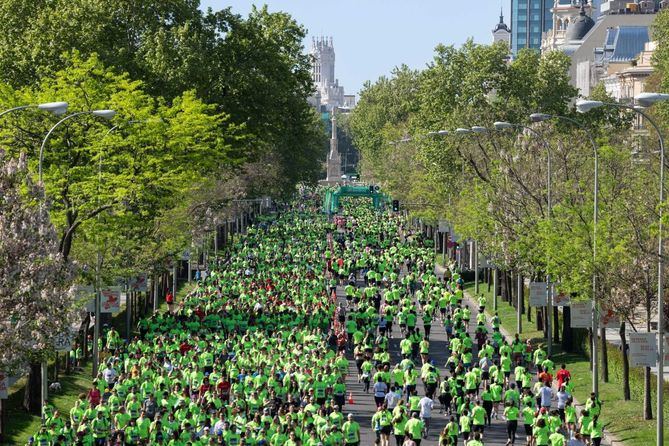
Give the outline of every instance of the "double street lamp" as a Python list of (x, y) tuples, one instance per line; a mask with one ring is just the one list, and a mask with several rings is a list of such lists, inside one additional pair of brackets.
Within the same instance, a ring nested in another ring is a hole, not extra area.
[[(657, 290), (658, 308), (658, 349), (657, 372), (657, 414), (656, 445), (663, 445), (663, 433), (664, 429), (663, 418), (664, 352), (664, 326), (663, 263), (663, 223), (664, 189), (665, 153), (663, 136), (657, 123), (646, 113), (638, 107), (617, 103), (605, 103), (601, 101), (581, 100), (576, 103), (577, 111), (581, 113), (586, 113), (594, 109), (602, 107), (613, 107), (626, 110), (630, 110), (641, 116), (653, 126), (659, 136), (660, 156), (659, 203), (657, 264), (658, 272), (658, 286)], [(655, 93), (641, 93), (635, 97), (637, 104), (641, 107), (649, 107), (656, 103), (669, 100), (669, 94)], [(596, 381), (596, 374), (592, 379)], [(593, 359), (593, 365), (597, 362)]]
[(41, 145), (39, 153), (38, 176), (39, 183), (42, 184), (42, 170), (44, 150), (49, 138), (56, 128), (65, 122), (73, 118), (83, 115), (91, 115), (105, 119), (110, 120), (116, 115), (116, 111), (112, 110), (102, 109), (103, 110), (84, 111), (71, 114), (63, 118), (54, 125), (47, 133)]
[(554, 115), (543, 113), (535, 113), (530, 115), (530, 119), (534, 122), (541, 122), (556, 119), (566, 121), (581, 128), (586, 134), (592, 146), (594, 158), (594, 187), (593, 220), (593, 261), (592, 284), (592, 299), (591, 322), (592, 338), (591, 336), (592, 369), (593, 378), (592, 383), (592, 391), (598, 394), (598, 363), (597, 359), (598, 355), (597, 336), (598, 325), (597, 300), (597, 282), (596, 259), (598, 212), (599, 180), (599, 166), (598, 147), (592, 132), (584, 125), (578, 121), (569, 117)]
[[(552, 217), (552, 152), (549, 144), (544, 135), (531, 127), (520, 124), (511, 123), (503, 121), (494, 122), (494, 128), (499, 131), (516, 128), (528, 131), (534, 135), (541, 143), (544, 147), (547, 153), (547, 213), (549, 222)], [(546, 277), (546, 326), (547, 354), (550, 356), (552, 352), (552, 301), (551, 287), (549, 274)], [(521, 301), (522, 295), (520, 288), (522, 285), (519, 279), (518, 287), (517, 316), (517, 332), (520, 333), (522, 329), (522, 314), (523, 302)]]

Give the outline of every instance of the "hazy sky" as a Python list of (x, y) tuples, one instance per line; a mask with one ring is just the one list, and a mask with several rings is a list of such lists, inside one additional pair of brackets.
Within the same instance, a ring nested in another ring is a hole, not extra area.
[(477, 43), (491, 43), (491, 30), (498, 21), (500, 8), (503, 4), (506, 24), (510, 22), (509, 12), (510, 0), (332, 0), (328, 1), (312, 0), (202, 0), (202, 6), (219, 10), (229, 6), (236, 12), (245, 15), (250, 11), (252, 4), (268, 4), (270, 11), (286, 11), (307, 28), (309, 33), (305, 45), (309, 50), (312, 36), (332, 36), (336, 55), (336, 75), (347, 93), (357, 93), (366, 80), (375, 80), (380, 76), (389, 73), (394, 67), (404, 63), (413, 68), (421, 68), (432, 59), (434, 47), (439, 43), (459, 46), (471, 36)]

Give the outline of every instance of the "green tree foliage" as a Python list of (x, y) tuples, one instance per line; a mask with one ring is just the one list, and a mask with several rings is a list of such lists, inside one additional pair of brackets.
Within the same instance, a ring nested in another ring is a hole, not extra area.
[[(585, 116), (578, 115), (569, 107), (577, 92), (568, 82), (569, 58), (558, 51), (540, 55), (534, 51), (521, 51), (512, 62), (507, 59), (508, 49), (503, 43), (489, 46), (468, 42), (460, 48), (438, 46), (432, 63), (424, 71), (412, 73), (409, 89), (398, 88), (406, 77), (406, 71), (397, 70), (392, 77), (367, 85), (351, 118), (351, 127), (365, 165), (369, 162), (379, 167), (371, 172), (398, 198), (422, 197), (413, 214), (432, 220), (445, 217), (454, 223), (459, 235), (475, 238), (483, 252), (502, 268), (511, 268), (535, 277), (548, 273), (561, 280), (564, 291), (577, 293), (582, 298), (591, 298), (591, 276), (595, 270), (601, 275), (600, 294), (609, 296), (615, 286), (617, 294), (624, 294), (615, 279), (631, 263), (641, 264), (651, 254), (652, 226), (657, 200), (646, 192), (651, 186), (652, 173), (633, 164), (634, 173), (630, 173), (629, 134), (630, 116), (615, 109), (601, 109)], [(558, 120), (537, 124), (529, 123), (529, 114), (539, 111), (575, 119), (591, 131), (600, 142), (600, 222), (598, 226), (598, 262), (593, 265), (593, 149), (585, 132), (577, 126)], [(489, 128), (485, 133), (460, 135), (453, 132), (456, 128), (470, 128), (475, 125)], [(507, 121), (529, 127), (495, 131), (492, 125), (496, 121)], [(598, 87), (592, 95), (596, 99), (611, 101)], [(548, 206), (548, 180), (552, 190), (552, 214)], [(547, 167), (550, 152), (552, 173), (549, 181)], [(393, 142), (411, 134), (411, 139), (399, 144)], [(451, 131), (447, 136), (433, 133), (443, 129)], [(646, 140), (646, 152), (653, 150)]]
[(197, 0), (155, 1), (130, 1), (80, 0), (36, 1), (12, 0), (0, 4), (0, 79), (14, 87), (37, 85), (46, 76), (52, 76), (68, 64), (61, 56), (75, 48), (85, 59), (95, 54), (103, 64), (129, 74), (129, 79), (143, 81), (143, 88), (148, 94), (165, 98), (167, 104), (177, 99), (186, 91), (194, 91), (196, 97), (225, 111), (233, 123), (245, 126), (249, 139), (233, 143), (240, 155), (252, 163), (271, 153), (276, 153), (275, 161), (282, 165), (281, 185), (286, 191), (297, 181), (313, 182), (318, 179), (325, 150), (320, 123), (305, 99), (312, 90), (308, 57), (303, 51), (304, 28), (283, 12), (270, 13), (267, 8), (255, 9), (245, 19), (229, 10), (201, 12)]

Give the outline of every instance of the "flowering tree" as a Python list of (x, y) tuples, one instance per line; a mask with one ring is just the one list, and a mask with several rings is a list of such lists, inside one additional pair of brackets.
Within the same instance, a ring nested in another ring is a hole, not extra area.
[[(13, 160), (0, 150), (0, 369), (11, 374), (23, 373), (30, 366), (30, 384), (39, 388), (39, 364), (54, 354), (54, 339), (56, 335), (68, 332), (74, 316), (73, 294), (70, 288), (74, 273), (72, 265), (64, 260), (59, 252), (57, 234), (49, 218), (48, 207), (42, 188), (32, 183), (28, 175), (25, 156)], [(29, 398), (28, 395), (40, 393), (26, 389), (26, 409), (33, 410), (39, 407), (39, 398)]]

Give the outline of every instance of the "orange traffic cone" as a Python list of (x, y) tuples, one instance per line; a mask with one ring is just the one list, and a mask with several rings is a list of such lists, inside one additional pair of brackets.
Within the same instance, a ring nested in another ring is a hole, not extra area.
[(352, 392), (349, 392), (348, 403), (349, 404), (353, 405), (354, 403), (355, 405)]

